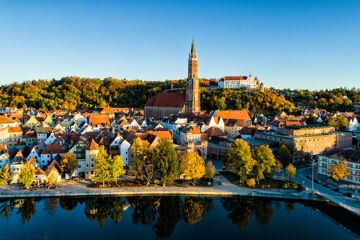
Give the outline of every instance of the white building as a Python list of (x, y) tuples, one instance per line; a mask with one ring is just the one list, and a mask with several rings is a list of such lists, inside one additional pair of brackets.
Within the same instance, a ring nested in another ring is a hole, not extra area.
[(330, 170), (329, 170), (331, 166), (336, 164), (340, 162), (346, 162), (347, 169), (350, 171), (350, 175), (345, 179), (341, 179), (341, 180), (353, 183), (358, 184), (360, 183), (360, 151), (354, 150), (335, 150), (328, 153), (329, 154), (320, 155), (318, 158), (318, 173), (323, 175), (330, 176), (331, 175)]
[(260, 89), (260, 84), (258, 79), (257, 78), (253, 78), (251, 74), (248, 76), (226, 76), (222, 78), (218, 81), (218, 87), (221, 88), (234, 88), (238, 89), (239, 88), (256, 89)]

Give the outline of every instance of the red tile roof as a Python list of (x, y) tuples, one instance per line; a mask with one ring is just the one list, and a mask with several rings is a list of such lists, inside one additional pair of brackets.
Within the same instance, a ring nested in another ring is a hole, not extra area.
[(247, 80), (248, 77), (246, 76), (226, 76), (225, 75), (224, 80)]
[(224, 119), (237, 119), (247, 121), (251, 121), (251, 119), (247, 111), (248, 110), (229, 110), (223, 111), (218, 110), (216, 113), (217, 117), (222, 117)]
[(65, 151), (58, 142), (55, 142), (54, 144), (46, 146), (42, 153), (43, 154), (56, 154), (65, 153)]
[(5, 123), (14, 123), (15, 121), (5, 116), (0, 116), (0, 124)]
[(110, 124), (109, 117), (108, 115), (99, 115), (92, 114), (89, 118), (92, 126), (103, 125), (108, 126)]
[(208, 129), (204, 132), (207, 133), (209, 134), (209, 137), (220, 136), (224, 136), (226, 135), (221, 129), (214, 127), (212, 127)]
[(93, 138), (87, 147), (87, 150), (98, 150), (99, 149), (99, 145), (96, 143), (94, 139)]
[(18, 126), (14, 127), (8, 127), (8, 132), (11, 133), (22, 133), (23, 132), (21, 128)]
[(173, 107), (180, 108), (184, 107), (185, 103), (185, 95), (182, 93), (159, 93), (155, 98), (151, 98), (147, 100), (146, 106), (166, 107)]

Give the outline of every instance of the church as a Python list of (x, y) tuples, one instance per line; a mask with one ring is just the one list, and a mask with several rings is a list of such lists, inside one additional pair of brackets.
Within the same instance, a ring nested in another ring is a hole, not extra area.
[(197, 54), (196, 54), (194, 41), (193, 39), (192, 43), (188, 61), (188, 76), (186, 86), (186, 90), (185, 94), (181, 93), (162, 93), (153, 98), (148, 99), (145, 105), (144, 110), (145, 118), (161, 119), (172, 114), (176, 115), (181, 113), (190, 114), (200, 114), (200, 92), (198, 76), (198, 63)]

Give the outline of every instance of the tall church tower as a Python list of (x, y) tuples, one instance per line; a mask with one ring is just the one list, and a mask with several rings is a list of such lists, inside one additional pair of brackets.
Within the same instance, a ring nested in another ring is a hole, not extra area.
[(185, 113), (200, 113), (200, 93), (198, 75), (198, 62), (197, 55), (195, 51), (195, 47), (194, 40), (192, 42), (191, 51), (189, 55), (188, 66), (188, 75), (186, 87), (186, 98), (185, 109)]

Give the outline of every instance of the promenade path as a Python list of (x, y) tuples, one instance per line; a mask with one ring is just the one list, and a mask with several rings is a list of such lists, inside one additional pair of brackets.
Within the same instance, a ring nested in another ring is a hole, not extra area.
[(87, 188), (87, 182), (63, 181), (57, 189), (44, 189), (42, 188), (34, 190), (20, 190), (17, 185), (0, 186), (0, 198), (12, 198), (35, 197), (51, 197), (74, 196), (132, 196), (155, 195), (176, 195), (199, 196), (253, 196), (303, 200), (309, 200), (311, 196), (310, 196), (309, 192), (301, 192), (299, 193), (293, 190), (274, 190), (252, 189), (244, 188), (233, 184), (221, 175), (214, 177), (214, 185), (210, 187), (195, 187), (189, 186), (183, 187), (169, 186), (167, 187), (157, 186), (106, 188)]

